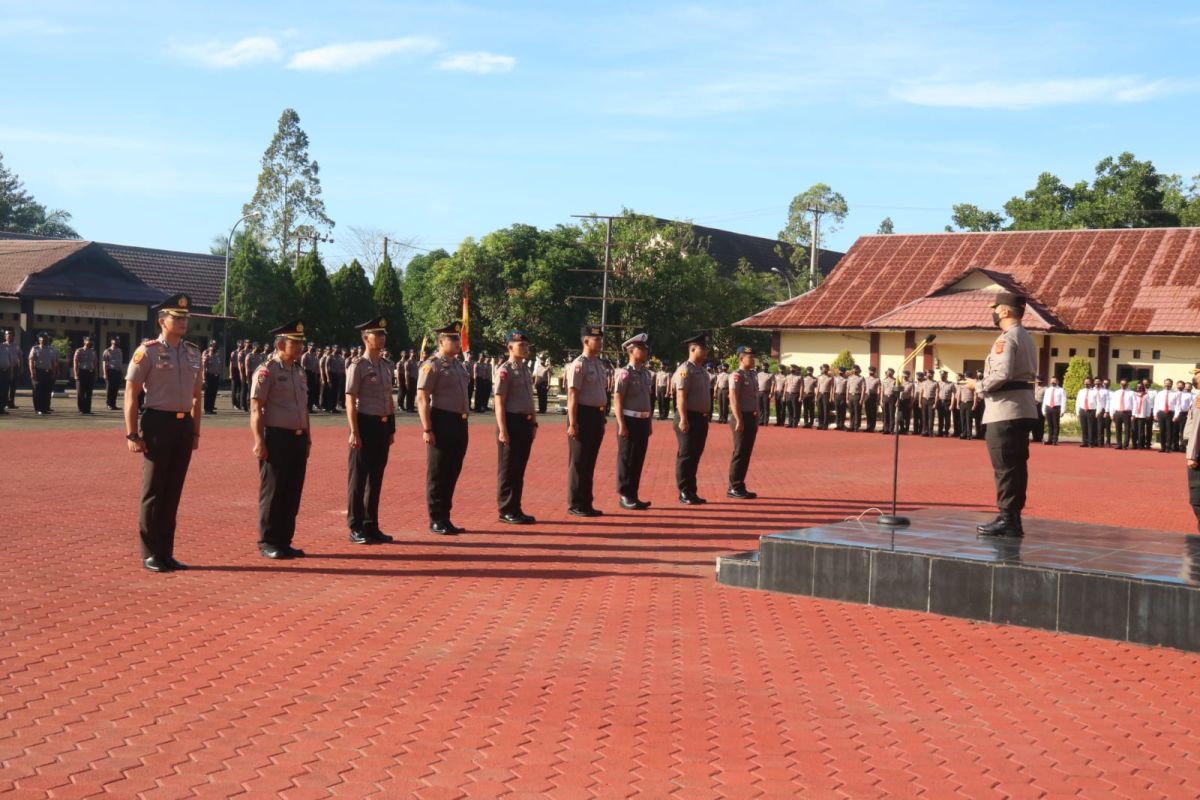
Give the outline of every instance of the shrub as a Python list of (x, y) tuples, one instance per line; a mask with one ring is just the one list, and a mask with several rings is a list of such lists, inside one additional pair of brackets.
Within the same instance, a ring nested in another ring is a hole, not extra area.
[(1075, 356), (1070, 359), (1063, 381), (1063, 386), (1068, 399), (1068, 408), (1070, 412), (1075, 412), (1075, 399), (1083, 384), (1086, 379), (1092, 377), (1090, 360), (1081, 356)]

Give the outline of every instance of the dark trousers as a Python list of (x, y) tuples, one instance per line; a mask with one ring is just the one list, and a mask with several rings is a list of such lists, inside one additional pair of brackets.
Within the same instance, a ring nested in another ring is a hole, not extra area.
[(921, 406), (921, 415), (922, 435), (929, 437), (933, 437), (936, 417), (937, 403), (936, 398), (922, 398), (920, 402)]
[(219, 375), (214, 375), (206, 374), (204, 378), (204, 391), (203, 395), (204, 403), (203, 407), (205, 411), (210, 413), (215, 411), (215, 406), (220, 380)]
[(1046, 409), (1045, 420), (1047, 429), (1046, 436), (1046, 441), (1052, 444), (1057, 444), (1059, 440), (1061, 415), (1061, 407), (1056, 406)]
[(391, 439), (395, 429), (395, 418), (390, 415), (385, 419), (358, 413), (358, 424), (360, 448), (349, 448), (348, 465), (348, 488), (347, 521), (350, 530), (365, 533), (379, 532), (379, 506), (384, 473), (389, 459)]
[(430, 408), (430, 421), (435, 443), (427, 445), (427, 484), (426, 488), (428, 513), (431, 522), (449, 522), (453, 503), (453, 496), (468, 446), (468, 423), (463, 414)]
[(576, 439), (568, 438), (568, 507), (584, 510), (593, 508), (594, 498), (593, 487), (595, 466), (605, 431), (606, 419), (605, 412), (595, 407), (577, 405), (575, 417), (576, 427)]
[(1183, 432), (1186, 422), (1186, 414), (1180, 414), (1175, 417), (1172, 424), (1173, 440), (1173, 449), (1177, 452), (1184, 452), (1183, 437)]
[(697, 475), (699, 464), (708, 439), (709, 419), (701, 412), (687, 411), (688, 431), (684, 432), (680, 430), (677, 418), (674, 424), (677, 442), (677, 453), (675, 474), (678, 489), (681, 494), (690, 495), (697, 495)]
[(245, 408), (243, 400), (243, 383), (240, 374), (236, 373), (231, 377), (231, 401), (233, 408), (241, 410)]
[(658, 419), (667, 419), (669, 410), (669, 399), (665, 388), (656, 388), (655, 394), (658, 406)]
[(727, 391), (719, 392), (717, 400), (718, 416), (718, 422), (722, 424), (726, 424), (729, 417), (729, 395)]
[(0, 414), (7, 413), (6, 409), (8, 405), (10, 383), (12, 376), (12, 370), (5, 368), (0, 370)]
[(746, 488), (745, 481), (758, 431), (758, 421), (753, 412), (742, 412), (742, 429), (740, 433), (733, 425), (733, 447), (729, 471), (729, 489), (733, 491), (744, 492)]
[(771, 396), (769, 391), (764, 392), (760, 392), (758, 396), (758, 407), (759, 417), (763, 422), (763, 424), (769, 424), (771, 408)]
[(950, 401), (938, 399), (936, 407), (937, 419), (937, 434), (942, 437), (949, 436), (951, 427), (950, 420), (951, 416), (950, 411)]
[(77, 389), (77, 406), (80, 413), (91, 413), (95, 376), (94, 371), (90, 371), (80, 370), (78, 374)]
[(994, 471), (998, 509), (1018, 515), (1025, 506), (1028, 478), (1029, 435), (1034, 423), (1034, 419), (1019, 419), (988, 423), (985, 436), (988, 451)]
[(1040, 402), (1037, 406), (1037, 418), (1032, 433), (1032, 439), (1039, 443), (1043, 443), (1045, 439), (1045, 416)]
[(106, 369), (105, 377), (106, 385), (106, 406), (109, 408), (117, 408), (117, 401), (118, 391), (124, 380), (124, 374), (119, 370)]
[(816, 398), (817, 418), (817, 425), (819, 429), (823, 430), (828, 427), (830, 414), (829, 411), (830, 400), (828, 395), (822, 394)]
[(319, 404), (320, 377), (318, 372), (314, 372), (306, 371), (307, 391), (307, 402), (310, 410)]
[(896, 425), (900, 433), (905, 434), (909, 432), (913, 408), (913, 400), (902, 396), (897, 403)]
[(813, 424), (815, 415), (815, 396), (812, 394), (807, 394), (803, 396), (801, 403), (802, 411), (803, 423), (806, 428), (811, 428)]
[(1133, 422), (1132, 416), (1130, 411), (1117, 411), (1112, 414), (1115, 430), (1116, 444), (1118, 448), (1125, 449), (1129, 447), (1132, 438)]
[(539, 414), (544, 414), (547, 412), (548, 402), (548, 396), (549, 388), (548, 384), (538, 384), (536, 388), (538, 411)]
[(640, 484), (651, 431), (652, 420), (625, 417), (624, 423), (628, 436), (618, 439), (617, 472), (617, 491), (619, 496), (635, 500), (639, 499)]
[(798, 394), (790, 393), (786, 395), (787, 422), (789, 427), (796, 428), (800, 423), (800, 399)]
[(492, 385), (491, 380), (477, 380), (475, 387), (475, 410), (479, 412), (487, 411)]
[[(331, 380), (321, 382), (320, 397), (320, 407), (328, 413), (336, 412), (337, 408), (336, 399), (336, 384)], [(401, 390), (399, 396), (402, 400), (403, 394), (403, 390)]]
[(786, 424), (785, 398), (783, 391), (774, 395), (775, 414), (777, 426), (782, 426)]
[(1170, 412), (1160, 412), (1155, 413), (1157, 424), (1160, 449), (1164, 452), (1168, 452), (1172, 449), (1173, 441), (1173, 418)]
[(1092, 410), (1077, 409), (1078, 417), (1080, 422), (1082, 443), (1085, 446), (1092, 446), (1096, 441), (1096, 433), (1097, 427), (1096, 412)]
[(1097, 443), (1102, 446), (1106, 446), (1111, 444), (1112, 434), (1112, 419), (1110, 414), (1106, 413), (1098, 414), (1098, 434)]
[(35, 374), (33, 391), (34, 407), (36, 411), (48, 413), (51, 409), (51, 400), (54, 383), (54, 371), (38, 369)]
[(1136, 449), (1148, 449), (1152, 438), (1153, 420), (1149, 417), (1133, 419), (1133, 447)]
[[(1187, 479), (1190, 503), (1197, 520), (1197, 527), (1200, 531), (1200, 469), (1193, 469), (1185, 467), (1187, 475)], [(1190, 540), (1196, 537), (1189, 537)]]
[(847, 406), (847, 400), (845, 394), (840, 394), (835, 396), (834, 407), (835, 422), (837, 430), (845, 430)]
[(857, 431), (861, 425), (862, 417), (862, 401), (861, 397), (855, 397), (848, 400), (849, 422), (849, 429), (852, 431)]
[(299, 510), (308, 461), (309, 438), (303, 431), (299, 436), (294, 429), (268, 427), (265, 431), (267, 458), (259, 462), (260, 480), (259, 509), (259, 544), (282, 548), (291, 546), (295, 532), (295, 522)]
[[(404, 407), (407, 412), (415, 412), (415, 404), (416, 392), (415, 381), (409, 384), (404, 401)], [(344, 397), (344, 376), (342, 381), (343, 389), (342, 394)]]
[(982, 421), (986, 405), (986, 400), (979, 399), (974, 408), (973, 413), (973, 422), (975, 429), (974, 439), (984, 439), (986, 435), (986, 427)]
[(141, 416), (141, 435), (145, 443), (142, 490), (139, 517), (139, 531), (143, 559), (151, 556), (166, 557), (173, 555), (177, 511), (193, 449), (194, 429), (190, 414), (183, 414), (181, 418), (176, 413), (147, 409)]
[(526, 468), (530, 457), (535, 431), (535, 421), (532, 414), (506, 413), (505, 418), (509, 441), (507, 444), (497, 441), (498, 466), (497, 471), (497, 494), (498, 510), (500, 514), (523, 514), (522, 502)]
[[(20, 374), (19, 370), (14, 368), (10, 373), (10, 379), (8, 391), (7, 402), (8, 407), (12, 408), (16, 407), (15, 398), (16, 400), (16, 392)], [(3, 402), (3, 398), (0, 398), (0, 402)]]
[(882, 429), (883, 433), (892, 433), (895, 431), (897, 422), (897, 399), (895, 395), (891, 395), (883, 399), (883, 422)]
[(872, 395), (865, 398), (864, 402), (866, 425), (867, 432), (874, 432), (876, 427), (879, 409), (878, 396)]

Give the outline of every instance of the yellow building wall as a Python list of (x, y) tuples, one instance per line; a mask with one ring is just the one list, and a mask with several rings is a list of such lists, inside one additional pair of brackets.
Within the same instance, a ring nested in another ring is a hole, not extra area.
[(821, 364), (829, 364), (841, 350), (849, 350), (857, 363), (865, 368), (870, 362), (870, 333), (863, 331), (782, 331), (780, 338), (780, 359), (784, 365), (812, 366), (816, 372)]
[[(1200, 363), (1200, 337), (1160, 337), (1150, 336), (1134, 337), (1114, 336), (1109, 339), (1109, 378), (1115, 380), (1118, 366), (1123, 365), (1151, 369), (1153, 382), (1160, 384), (1166, 379), (1190, 381), (1191, 375), (1190, 370)], [(1134, 358), (1134, 350), (1140, 350), (1140, 357)], [(1154, 351), (1159, 351), (1159, 359), (1153, 359)], [(1112, 350), (1119, 351), (1119, 356), (1113, 357)]]

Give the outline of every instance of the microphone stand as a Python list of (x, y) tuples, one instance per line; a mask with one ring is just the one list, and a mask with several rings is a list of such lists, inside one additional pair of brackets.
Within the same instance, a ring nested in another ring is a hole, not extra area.
[[(891, 509), (891, 514), (881, 514), (876, 520), (877, 524), (889, 527), (901, 527), (910, 525), (910, 520), (906, 517), (897, 515), (897, 503), (900, 442), (899, 438), (900, 430), (893, 417), (894, 458), (893, 469), (893, 491)], [(930, 343), (937, 337), (931, 333), (905, 358), (900, 367), (900, 374), (914, 360), (917, 355), (923, 352)], [(892, 410), (894, 415), (898, 409), (898, 401), (897, 408)]]

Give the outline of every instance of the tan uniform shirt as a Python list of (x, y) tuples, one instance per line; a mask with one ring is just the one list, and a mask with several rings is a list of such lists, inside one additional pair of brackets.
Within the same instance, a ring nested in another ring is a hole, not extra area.
[(737, 407), (739, 412), (756, 416), (758, 411), (758, 399), (759, 393), (757, 380), (753, 371), (739, 368), (732, 377)]
[(678, 369), (675, 374), (675, 385), (677, 391), (682, 390), (685, 394), (685, 408), (688, 413), (709, 413), (711, 397), (711, 382), (706, 370), (690, 361), (685, 361)]
[(566, 376), (568, 389), (575, 388), (577, 392), (577, 404), (604, 409), (607, 403), (607, 375), (603, 365), (598, 358), (589, 358), (581, 354), (568, 367)]
[(833, 377), (827, 374), (819, 374), (816, 379), (816, 390), (818, 395), (829, 395), (833, 383)]
[[(5, 342), (0, 342), (0, 371), (7, 371), (13, 369), (19, 361), (19, 352), (13, 344)], [(4, 398), (4, 402), (7, 402), (7, 398)]]
[(1187, 440), (1187, 444), (1185, 457), (1189, 460), (1200, 460), (1200, 411), (1194, 404), (1188, 413), (1182, 437)]
[(937, 398), (940, 388), (938, 382), (927, 378), (920, 386), (920, 395), (923, 400), (933, 400)]
[(655, 386), (659, 389), (666, 389), (669, 384), (670, 373), (664, 370), (659, 370), (654, 373), (655, 377)]
[(954, 395), (957, 387), (952, 381), (940, 381), (938, 384), (938, 396), (940, 401), (948, 403), (950, 402)]
[(960, 407), (968, 407), (973, 406), (975, 393), (972, 389), (965, 385), (957, 386), (957, 397)]
[(95, 372), (97, 363), (97, 354), (95, 349), (79, 347), (74, 354), (74, 361), (75, 369), (80, 371)]
[(835, 397), (845, 397), (847, 390), (847, 378), (840, 375), (837, 375), (832, 377), (832, 392)]
[(185, 341), (175, 348), (170, 347), (164, 336), (157, 339), (144, 341), (135, 351), (126, 375), (126, 380), (143, 385), (145, 393), (145, 408), (178, 413), (191, 412), (195, 394), (202, 384), (201, 352), (195, 344)]
[(624, 410), (636, 412), (640, 415), (644, 414), (648, 418), (651, 407), (651, 394), (654, 377), (650, 371), (644, 367), (638, 368), (629, 363), (617, 372), (614, 393), (622, 396), (622, 406)]
[(803, 377), (799, 375), (787, 375), (784, 381), (784, 392), (789, 395), (798, 396), (801, 391), (803, 383)]
[(772, 377), (770, 373), (765, 371), (760, 371), (755, 373), (757, 390), (760, 394), (769, 392), (771, 387)]
[[(1031, 336), (1023, 326), (1018, 324), (1001, 333), (991, 349), (985, 362), (984, 377), (976, 387), (986, 401), (982, 424), (1016, 419), (1036, 419), (1037, 413), (1033, 397), (1032, 385), (1037, 375), (1038, 354)], [(1030, 383), (1028, 390), (1023, 388), (1003, 390), (999, 387), (1012, 382)]]
[(115, 347), (109, 347), (103, 353), (102, 360), (106, 370), (123, 371), (124, 367), (123, 351), (119, 348)]
[(57, 351), (50, 345), (36, 345), (30, 350), (29, 359), (33, 364), (35, 370), (53, 370), (57, 367), (58, 359)]
[(883, 397), (886, 398), (891, 396), (896, 390), (897, 386), (897, 382), (895, 378), (883, 377), (885, 378), (880, 379), (880, 389)]
[(358, 413), (369, 416), (378, 416), (385, 419), (394, 413), (395, 407), (392, 393), (393, 365), (388, 359), (380, 357), (376, 363), (365, 356), (352, 360), (347, 374), (346, 393), (355, 397), (355, 407)]
[(869, 399), (878, 396), (881, 385), (881, 379), (873, 376), (867, 376), (864, 380), (864, 386), (866, 394), (866, 398)]
[(297, 359), (289, 369), (279, 357), (271, 357), (254, 371), (251, 397), (261, 402), (266, 427), (281, 428), (295, 431), (307, 430), (309, 426), (307, 380), (305, 372)]
[(817, 385), (817, 380), (815, 376), (805, 375), (802, 379), (802, 391), (805, 397), (811, 396), (815, 393)]
[(455, 358), (450, 358), (436, 355), (425, 361), (421, 367), (417, 381), (417, 390), (424, 389), (429, 395), (431, 408), (462, 415), (464, 420), (469, 411), (468, 388), (470, 380), (466, 366)]
[(203, 353), (202, 360), (203, 369), (206, 375), (217, 376), (221, 375), (221, 369), (222, 363), (218, 353), (214, 351), (206, 351)]
[(864, 378), (860, 375), (851, 375), (846, 380), (846, 388), (847, 396), (852, 399), (859, 397), (864, 385)]
[(534, 380), (527, 362), (520, 362), (510, 359), (498, 367), (494, 391), (495, 396), (503, 398), (505, 413), (528, 415), (534, 414)]
[(715, 377), (714, 386), (714, 390), (717, 394), (728, 391), (730, 380), (730, 376), (728, 372), (721, 372)]

